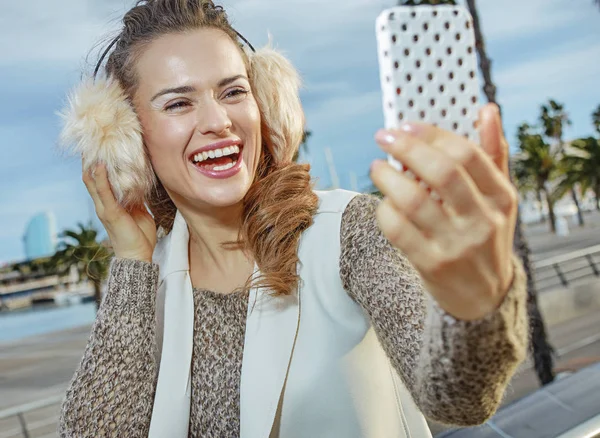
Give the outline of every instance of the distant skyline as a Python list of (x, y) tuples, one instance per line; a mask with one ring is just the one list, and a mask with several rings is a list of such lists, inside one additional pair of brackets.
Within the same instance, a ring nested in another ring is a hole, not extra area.
[[(123, 14), (135, 1), (131, 0), (61, 0), (57, 2), (31, 0), (27, 2), (3, 2), (0, 13), (0, 99), (5, 104), (0, 107), (0, 262), (26, 258), (21, 239), (29, 219), (37, 213), (50, 210), (56, 215), (57, 229), (74, 228), (78, 222), (87, 222), (93, 213), (87, 193), (82, 183), (80, 160), (58, 156), (55, 146), (61, 123), (55, 113), (63, 107), (67, 93), (80, 79), (82, 69), (89, 72), (99, 50), (91, 50), (116, 29)], [(324, 149), (330, 147), (341, 186), (350, 189), (354, 182), (361, 190), (369, 186), (368, 169), (371, 161), (382, 156), (373, 139), (374, 132), (383, 125), (374, 26), (375, 19), (384, 7), (392, 6), (396, 1), (364, 0), (329, 1), (315, 0), (225, 0), (216, 2), (223, 4), (236, 28), (257, 47), (267, 44), (269, 32), (275, 46), (287, 54), (303, 76), (305, 84), (301, 94), (307, 117), (307, 127), (313, 134), (308, 141), (309, 153), (301, 158), (311, 163), (319, 188), (331, 185)], [(502, 1), (480, 0), (478, 4), (489, 53), (493, 61), (493, 78), (498, 86), (498, 98), (503, 106), (507, 136), (514, 149), (516, 127), (523, 121), (535, 124), (541, 104), (552, 98), (564, 104), (574, 124), (565, 131), (565, 139), (592, 135), (591, 114), (600, 103), (599, 78), (600, 72), (600, 11), (588, 0), (508, 0)]]

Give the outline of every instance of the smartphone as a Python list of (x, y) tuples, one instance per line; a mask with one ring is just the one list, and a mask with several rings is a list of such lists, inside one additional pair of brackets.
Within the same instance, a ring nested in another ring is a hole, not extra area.
[[(478, 142), (476, 122), (478, 118), (480, 89), (472, 18), (467, 10), (462, 6), (441, 5), (437, 6), (398, 6), (384, 10), (376, 19), (376, 32), (385, 129), (396, 129), (405, 121), (421, 121), (452, 131)], [(403, 169), (402, 165), (389, 156), (388, 161), (399, 170)]]

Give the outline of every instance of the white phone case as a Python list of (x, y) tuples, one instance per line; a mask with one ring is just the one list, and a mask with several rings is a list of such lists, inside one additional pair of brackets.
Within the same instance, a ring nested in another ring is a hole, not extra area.
[[(384, 10), (376, 20), (376, 30), (385, 128), (390, 129), (398, 128), (401, 123), (407, 121), (423, 121), (460, 134), (478, 143), (478, 134), (475, 123), (478, 117), (480, 91), (472, 19), (468, 11), (461, 6), (436, 6), (399, 6)], [(403, 167), (390, 157), (389, 162), (399, 169)]]

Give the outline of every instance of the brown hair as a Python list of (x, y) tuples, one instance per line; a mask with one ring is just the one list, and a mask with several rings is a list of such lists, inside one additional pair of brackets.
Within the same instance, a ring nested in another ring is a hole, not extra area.
[[(244, 199), (244, 208), (238, 245), (253, 256), (261, 272), (261, 277), (248, 279), (244, 289), (255, 286), (268, 288), (275, 295), (294, 293), (300, 279), (297, 274), (299, 237), (312, 223), (318, 202), (309, 173), (309, 166), (293, 163), (292, 158), (302, 139), (304, 119), (298, 96), (299, 81), (296, 72), (286, 58), (270, 49), (262, 49), (250, 57), (239, 47), (247, 67), (251, 84), (261, 115), (261, 126), (263, 145), (259, 166), (253, 183)], [(141, 0), (124, 16), (122, 32), (106, 64), (106, 74), (117, 79), (127, 96), (132, 97), (137, 85), (135, 64), (143, 48), (162, 35), (204, 28), (220, 29), (237, 43), (237, 34), (230, 24), (223, 8), (208, 0)], [(147, 202), (158, 226), (168, 233), (174, 222), (176, 207), (159, 180), (153, 175), (156, 180), (154, 187), (148, 196)]]

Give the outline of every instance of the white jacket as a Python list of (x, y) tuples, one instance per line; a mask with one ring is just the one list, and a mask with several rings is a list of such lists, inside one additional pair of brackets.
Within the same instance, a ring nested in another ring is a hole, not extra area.
[[(302, 234), (299, 250), (299, 272), (301, 283), (298, 296), (272, 297), (263, 291), (252, 290), (250, 294), (241, 376), (241, 438), (384, 438), (431, 438), (427, 424), (381, 347), (365, 314), (343, 288), (339, 272), (341, 219), (344, 210), (356, 193), (340, 190), (326, 192), (317, 192), (320, 204), (312, 226)], [(190, 370), (193, 327), (193, 301), (187, 256), (188, 232), (183, 218), (178, 214), (172, 232), (160, 241), (153, 259), (160, 266), (158, 334), (164, 324), (164, 334), (159, 341), (162, 351), (159, 376), (149, 437), (187, 438), (190, 396)]]

